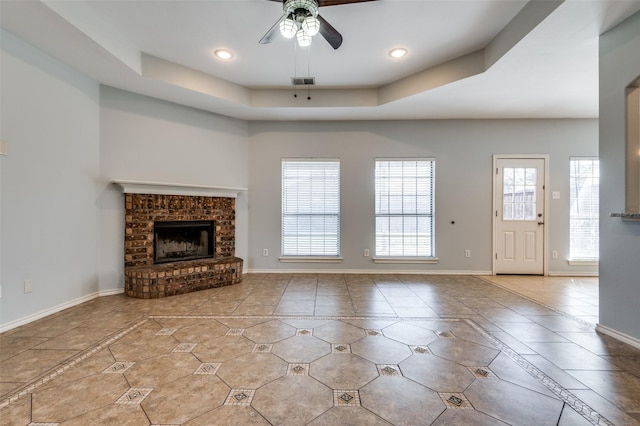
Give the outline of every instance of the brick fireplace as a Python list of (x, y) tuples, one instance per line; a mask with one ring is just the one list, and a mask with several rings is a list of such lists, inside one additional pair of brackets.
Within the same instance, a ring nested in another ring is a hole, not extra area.
[[(125, 293), (129, 296), (139, 298), (159, 298), (238, 283), (242, 278), (243, 259), (235, 257), (235, 198), (197, 195), (188, 195), (127, 193), (127, 188), (118, 182), (125, 190), (125, 224), (124, 237)], [(213, 232), (211, 239), (211, 255), (205, 254), (194, 260), (172, 261), (165, 260), (158, 262), (154, 255), (156, 230), (167, 224), (180, 225), (188, 223), (203, 224), (211, 224), (210, 228)]]

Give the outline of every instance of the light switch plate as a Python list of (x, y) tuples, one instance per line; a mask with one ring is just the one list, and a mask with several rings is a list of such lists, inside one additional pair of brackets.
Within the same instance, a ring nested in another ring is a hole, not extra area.
[(552, 194), (552, 199), (560, 199), (560, 192), (558, 191), (553, 191)]

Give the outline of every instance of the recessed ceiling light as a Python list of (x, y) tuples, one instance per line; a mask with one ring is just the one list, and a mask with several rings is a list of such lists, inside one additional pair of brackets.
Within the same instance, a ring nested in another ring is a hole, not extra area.
[(232, 58), (233, 58), (233, 53), (225, 49), (219, 49), (214, 52), (215, 56), (219, 58), (219, 59), (228, 60)]
[(389, 56), (390, 56), (393, 58), (400, 58), (406, 55), (407, 53), (407, 49), (403, 48), (394, 48), (389, 52)]

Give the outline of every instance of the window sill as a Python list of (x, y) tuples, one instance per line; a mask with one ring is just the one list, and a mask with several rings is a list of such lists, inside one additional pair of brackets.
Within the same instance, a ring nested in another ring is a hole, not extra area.
[(599, 260), (597, 259), (568, 259), (567, 261), (570, 266), (599, 266)]
[(415, 258), (405, 257), (407, 258), (399, 257), (384, 257), (380, 258), (374, 258), (372, 259), (374, 263), (387, 264), (434, 264), (438, 263), (439, 259), (434, 257), (426, 258)]
[(281, 263), (340, 263), (344, 260), (342, 257), (317, 256), (316, 256), (286, 256), (278, 258)]
[(640, 221), (640, 213), (631, 212), (627, 212), (625, 213), (611, 213), (611, 217), (616, 217), (620, 218), (624, 221)]

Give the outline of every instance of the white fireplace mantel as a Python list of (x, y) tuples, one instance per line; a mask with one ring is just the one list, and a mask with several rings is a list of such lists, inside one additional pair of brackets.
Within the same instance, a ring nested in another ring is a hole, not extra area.
[(142, 194), (176, 195), (193, 196), (225, 197), (230, 198), (236, 198), (240, 192), (247, 191), (246, 188), (223, 187), (200, 185), (176, 183), (156, 182), (121, 180), (115, 180), (111, 182), (121, 187), (123, 193)]

